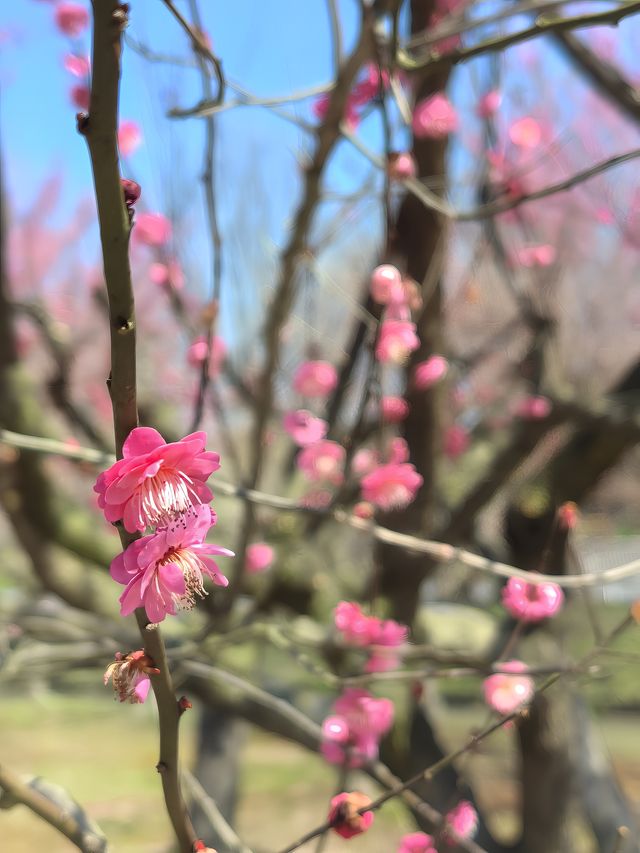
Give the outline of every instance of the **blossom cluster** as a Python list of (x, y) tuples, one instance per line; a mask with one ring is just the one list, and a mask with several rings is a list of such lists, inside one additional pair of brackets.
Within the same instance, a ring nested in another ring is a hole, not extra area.
[(365, 672), (384, 672), (397, 668), (401, 660), (401, 648), (408, 642), (408, 627), (390, 619), (386, 620), (364, 614), (358, 603), (342, 601), (336, 606), (334, 614), (335, 626), (342, 635), (346, 643), (358, 647), (368, 647), (372, 649), (372, 653), (365, 666)]
[(110, 575), (125, 588), (120, 598), (122, 616), (144, 606), (149, 621), (156, 623), (180, 610), (193, 607), (197, 598), (205, 595), (203, 580), (208, 576), (216, 585), (226, 586), (228, 582), (212, 558), (219, 555), (234, 556), (230, 550), (205, 542), (206, 535), (216, 521), (215, 512), (207, 505), (213, 496), (205, 481), (219, 466), (219, 455), (205, 450), (206, 434), (202, 432), (193, 433), (176, 442), (167, 443), (155, 429), (139, 426), (130, 433), (123, 446), (123, 457), (98, 476), (94, 489), (98, 495), (98, 503), (108, 522), (121, 522), (128, 533), (140, 533), (154, 527), (153, 532), (136, 539), (111, 562)]

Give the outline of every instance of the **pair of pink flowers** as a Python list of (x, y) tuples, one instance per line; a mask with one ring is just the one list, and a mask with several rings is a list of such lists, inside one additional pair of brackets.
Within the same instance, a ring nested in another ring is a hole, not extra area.
[(438, 844), (441, 851), (443, 848), (441, 842), (448, 847), (452, 847), (458, 842), (472, 838), (476, 831), (478, 822), (478, 816), (474, 806), (468, 801), (462, 800), (445, 815), (442, 828), (438, 834), (437, 838), (423, 832), (416, 832), (405, 835), (401, 840), (397, 853), (438, 853)]
[(335, 764), (344, 764), (352, 768), (360, 767), (368, 762), (377, 759), (380, 739), (391, 729), (394, 716), (394, 706), (391, 700), (384, 698), (377, 698), (365, 690), (357, 688), (348, 688), (335, 702), (333, 708), (334, 713), (323, 720), (321, 752), (328, 762)]
[[(381, 74), (377, 66), (371, 63), (365, 67), (365, 75), (354, 87), (347, 99), (343, 120), (347, 128), (352, 132), (356, 129), (360, 121), (360, 110), (380, 94), (381, 88), (386, 89), (390, 83), (386, 71)], [(319, 97), (313, 105), (313, 112), (320, 121), (325, 121), (330, 101), (330, 95), (326, 94)]]
[(128, 615), (139, 607), (144, 607), (150, 622), (159, 622), (176, 611), (193, 607), (197, 598), (205, 595), (203, 580), (207, 576), (217, 585), (226, 586), (228, 582), (211, 557), (219, 555), (234, 556), (230, 550), (204, 542), (207, 532), (217, 519), (208, 504), (213, 496), (205, 481), (219, 466), (219, 455), (205, 450), (206, 433), (195, 433), (168, 445), (156, 430), (145, 427), (133, 429), (123, 445), (123, 457), (99, 476), (94, 489), (98, 494), (98, 502), (108, 522), (121, 522), (129, 533), (141, 532), (150, 527), (157, 527), (156, 531), (133, 542), (113, 560), (110, 568), (111, 576), (126, 587), (120, 598), (122, 615)]
[(408, 641), (408, 627), (393, 620), (386, 620), (366, 615), (357, 603), (342, 601), (336, 607), (334, 613), (335, 626), (342, 635), (346, 643), (359, 647), (372, 647), (372, 653), (365, 667), (365, 672), (383, 672), (397, 668), (401, 660), (401, 649)]

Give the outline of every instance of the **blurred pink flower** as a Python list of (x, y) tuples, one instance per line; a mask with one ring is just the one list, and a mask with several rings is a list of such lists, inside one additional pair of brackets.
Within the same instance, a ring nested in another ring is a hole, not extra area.
[(86, 112), (89, 108), (90, 102), (90, 90), (88, 86), (84, 84), (78, 84), (71, 87), (70, 92), (71, 101), (78, 110)]
[(474, 835), (477, 828), (478, 820), (478, 816), (476, 810), (470, 802), (466, 800), (461, 800), (445, 817), (445, 822), (444, 837), (448, 844), (452, 844), (460, 840), (470, 839)]
[(118, 128), (118, 146), (122, 157), (127, 157), (134, 153), (140, 145), (142, 141), (142, 134), (139, 125), (135, 122), (131, 120), (122, 120)]
[(539, 267), (546, 267), (552, 265), (556, 259), (556, 249), (551, 245), (547, 244), (537, 245), (538, 246), (523, 247), (518, 250), (515, 255), (515, 259), (517, 263), (526, 268)]
[(377, 758), (379, 740), (390, 729), (393, 722), (394, 710), (393, 702), (388, 699), (375, 697), (366, 691), (358, 688), (347, 688), (334, 704), (334, 714), (329, 718), (330, 724), (323, 725), (323, 738), (320, 751), (330, 763), (341, 764), (346, 762), (350, 768), (360, 767), (367, 762)]
[(90, 70), (90, 61), (88, 57), (70, 53), (65, 55), (63, 62), (64, 68), (75, 77), (85, 79), (88, 77)]
[(444, 93), (440, 92), (433, 95), (419, 102), (414, 109), (412, 126), (415, 136), (419, 138), (429, 138), (440, 139), (456, 131), (458, 127), (458, 116), (455, 109)]
[(370, 290), (373, 300), (379, 304), (387, 304), (391, 302), (404, 302), (404, 289), (402, 283), (402, 277), (400, 272), (395, 266), (388, 264), (384, 264), (375, 268), (372, 272)]
[(56, 25), (61, 32), (71, 38), (78, 38), (89, 25), (89, 14), (87, 9), (82, 5), (72, 2), (58, 2), (55, 8), (54, 17)]
[(343, 792), (333, 797), (327, 819), (335, 832), (345, 839), (351, 838), (366, 831), (372, 824), (374, 820), (374, 813), (368, 810), (360, 815), (359, 811), (372, 803), (369, 797), (359, 792)]
[(137, 427), (130, 433), (123, 446), (123, 458), (99, 475), (93, 490), (98, 494), (98, 503), (108, 521), (113, 523), (122, 519), (125, 529), (130, 532), (143, 531), (146, 527), (165, 522), (196, 505), (210, 501), (213, 495), (206, 484), (209, 475), (219, 469), (219, 454), (205, 451), (206, 433), (196, 432), (168, 445), (156, 430), (148, 427)]
[[(220, 336), (214, 335), (212, 341), (209, 365), (209, 375), (212, 379), (219, 375), (223, 363), (226, 357), (227, 349), (225, 342)], [(200, 368), (205, 361), (209, 350), (207, 340), (204, 336), (198, 336), (191, 344), (187, 350), (187, 361), (192, 367)]]
[(358, 450), (353, 456), (351, 464), (352, 470), (356, 476), (362, 476), (368, 473), (376, 467), (380, 463), (379, 455), (376, 451), (365, 447)]
[[(349, 96), (346, 105), (343, 120), (348, 130), (352, 132), (356, 130), (359, 123), (359, 116), (356, 109), (356, 105)], [(312, 106), (312, 110), (315, 116), (319, 121), (324, 122), (327, 114), (330, 100), (330, 96), (326, 94), (319, 97)]]
[(387, 444), (386, 453), (386, 463), (398, 464), (408, 462), (410, 457), (409, 449), (407, 441), (403, 438), (399, 436), (393, 436)]
[(334, 611), (334, 622), (337, 629), (343, 636), (345, 642), (358, 646), (366, 646), (371, 643), (372, 631), (372, 618), (364, 614), (359, 604), (345, 601), (340, 601)]
[(551, 401), (547, 397), (539, 395), (531, 395), (520, 401), (516, 408), (516, 415), (522, 418), (531, 420), (544, 419), (549, 415), (552, 409)]
[(387, 511), (403, 509), (413, 501), (419, 488), (424, 480), (411, 463), (402, 463), (398, 464), (390, 463), (381, 466), (365, 476), (361, 481), (362, 495), (363, 499), (370, 502), (383, 511)]
[(455, 459), (468, 449), (470, 442), (469, 432), (461, 425), (453, 424), (445, 431), (444, 436), (443, 450), (446, 456), (451, 459)]
[(417, 173), (417, 166), (415, 160), (410, 152), (399, 152), (390, 154), (387, 167), (389, 176), (393, 180), (404, 180), (416, 177)]
[(326, 481), (338, 486), (342, 481), (346, 453), (344, 447), (336, 442), (328, 440), (323, 440), (306, 447), (301, 450), (297, 457), (296, 464), (299, 469), (307, 479), (313, 482), (318, 481)]
[(150, 674), (159, 674), (160, 670), (154, 666), (152, 660), (142, 649), (125, 655), (119, 652), (115, 656), (115, 661), (108, 666), (103, 678), (105, 686), (112, 679), (113, 688), (119, 701), (134, 704), (145, 703), (150, 687)]
[(440, 355), (432, 355), (426, 360), (417, 364), (415, 367), (413, 375), (413, 384), (417, 390), (426, 390), (433, 386), (445, 376), (448, 370), (449, 364), (446, 358)]
[(433, 837), (423, 832), (415, 832), (404, 836), (401, 840), (397, 853), (437, 853), (435, 846)]
[(354, 505), (353, 510), (353, 515), (357, 517), (365, 520), (373, 518), (375, 513), (375, 509), (372, 504), (365, 501), (360, 501)]
[(301, 408), (300, 410), (288, 412), (283, 416), (283, 424), (285, 431), (289, 434), (296, 444), (302, 447), (315, 443), (321, 440), (326, 436), (328, 428), (327, 422), (320, 418), (316, 417), (310, 412)]
[(394, 424), (400, 423), (405, 420), (409, 413), (410, 406), (404, 398), (396, 396), (384, 396), (381, 402), (381, 412), (383, 423)]
[(564, 595), (560, 586), (552, 582), (530, 583), (520, 578), (510, 577), (502, 590), (502, 602), (504, 607), (513, 617), (526, 622), (537, 622), (555, 615), (561, 609), (564, 599)]
[(542, 134), (540, 125), (533, 117), (525, 117), (514, 122), (507, 132), (512, 143), (522, 148), (531, 149), (536, 147), (541, 142)]
[(272, 565), (275, 555), (274, 549), (266, 543), (261, 542), (251, 544), (246, 548), (245, 570), (251, 574), (256, 574), (267, 570)]
[(169, 242), (172, 234), (172, 226), (170, 221), (163, 215), (159, 213), (141, 213), (136, 217), (135, 226), (133, 233), (136, 240), (141, 243), (148, 246), (155, 247), (163, 246)]
[(389, 73), (383, 70), (382, 75), (377, 65), (373, 63), (368, 63), (365, 69), (365, 76), (354, 87), (350, 96), (350, 100), (354, 107), (361, 107), (365, 105), (375, 98), (379, 96), (381, 89), (387, 89), (389, 85)]
[(492, 90), (487, 92), (479, 99), (476, 111), (478, 116), (484, 119), (489, 118), (497, 112), (502, 102), (502, 94), (497, 90)]
[(401, 364), (407, 359), (411, 352), (417, 349), (420, 344), (416, 331), (415, 323), (409, 321), (386, 319), (381, 323), (376, 349), (376, 358), (383, 363), (390, 363)]
[(214, 519), (210, 506), (200, 505), (173, 519), (168, 527), (158, 529), (156, 533), (137, 539), (112, 561), (110, 571), (112, 578), (126, 587), (119, 600), (121, 604), (121, 615), (125, 616), (143, 606), (151, 623), (161, 622), (167, 615), (176, 615), (176, 609), (192, 609), (197, 598), (206, 596), (202, 579), (207, 575), (216, 585), (227, 586), (228, 582), (210, 556), (234, 556), (232, 551), (203, 541)]
[(486, 678), (483, 683), (483, 690), (486, 703), (494, 710), (502, 715), (511, 714), (529, 702), (535, 690), (535, 685), (533, 679), (525, 673), (529, 670), (523, 662), (516, 660), (500, 662), (496, 665), (502, 670), (506, 670), (513, 675), (502, 672), (493, 674)]
[(149, 277), (152, 282), (159, 286), (170, 286), (176, 290), (182, 290), (185, 282), (184, 274), (182, 268), (177, 260), (171, 259), (167, 264), (158, 262), (152, 263), (149, 267)]
[(338, 379), (335, 367), (327, 361), (316, 360), (304, 362), (296, 369), (293, 379), (293, 387), (296, 392), (304, 396), (312, 398), (323, 398), (329, 395), (336, 387)]

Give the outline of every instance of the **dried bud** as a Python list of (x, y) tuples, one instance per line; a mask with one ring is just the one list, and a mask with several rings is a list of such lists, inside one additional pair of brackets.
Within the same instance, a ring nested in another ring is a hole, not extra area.
[(192, 709), (192, 704), (186, 696), (181, 696), (178, 702), (180, 713), (184, 713), (187, 710)]
[(124, 195), (124, 198), (127, 208), (131, 209), (139, 199), (141, 195), (141, 188), (139, 184), (132, 180), (121, 178), (121, 183)]

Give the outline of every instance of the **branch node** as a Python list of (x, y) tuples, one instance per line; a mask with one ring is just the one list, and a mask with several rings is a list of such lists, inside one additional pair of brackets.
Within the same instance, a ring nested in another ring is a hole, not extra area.
[(77, 132), (81, 135), (86, 136), (88, 132), (89, 128), (89, 114), (85, 112), (78, 112), (76, 115), (76, 126)]

